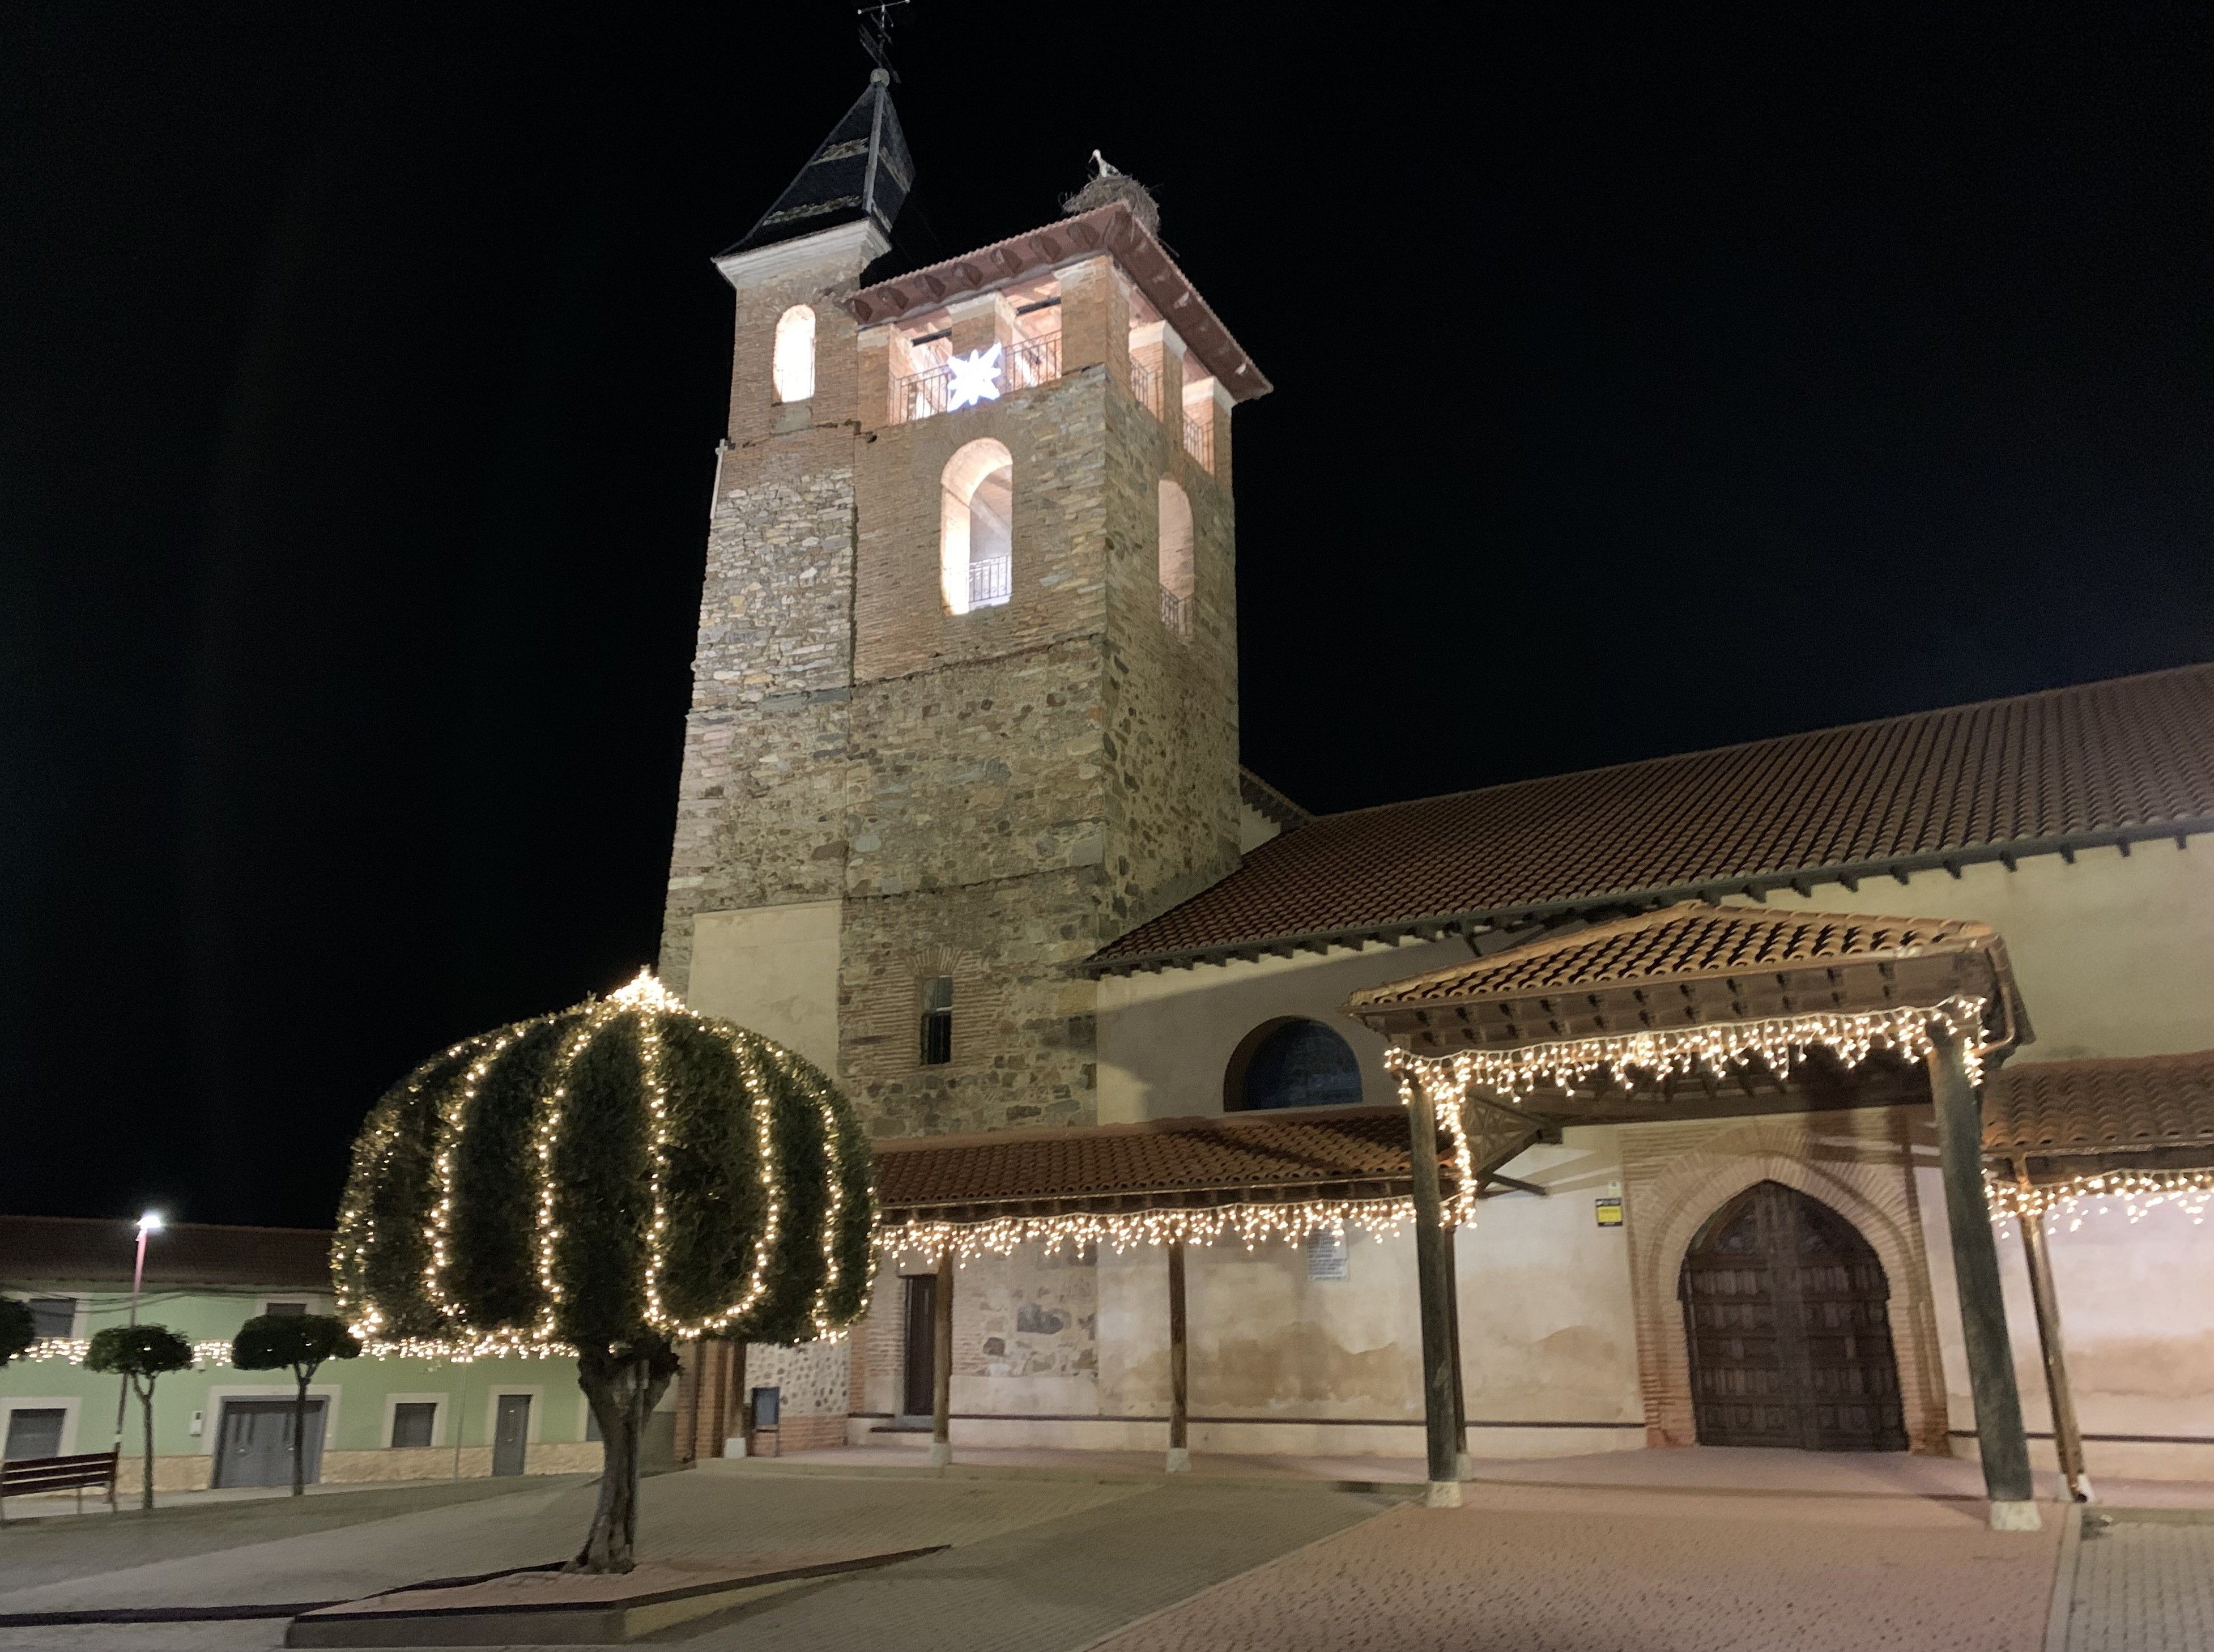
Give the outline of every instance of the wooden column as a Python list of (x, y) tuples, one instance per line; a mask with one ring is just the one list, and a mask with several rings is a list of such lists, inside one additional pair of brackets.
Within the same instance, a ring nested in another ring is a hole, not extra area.
[(950, 1401), (952, 1361), (954, 1258), (950, 1245), (939, 1259), (933, 1309), (933, 1417), (930, 1462), (933, 1466), (947, 1466), (951, 1461), (950, 1438)]
[(1458, 1227), (1444, 1233), (1444, 1249), (1452, 1367), (1456, 1478), (1464, 1482), (1473, 1477), (1473, 1459), (1469, 1448), (1458, 1288), (1457, 1252)]
[(1166, 1472), (1172, 1473), (1188, 1472), (1190, 1465), (1188, 1442), (1188, 1387), (1186, 1262), (1184, 1244), (1181, 1239), (1169, 1240), (1167, 1246), (1168, 1309), (1169, 1312), (1171, 1409)]
[(1421, 1327), (1428, 1485), (1426, 1500), (1429, 1507), (1459, 1507), (1448, 1276), (1434, 1111), (1428, 1098), (1412, 1084), (1403, 1084), (1410, 1129), (1410, 1164)]
[(2011, 1358), (1997, 1253), (1983, 1175), (1979, 1108), (1960, 1039), (1937, 1037), (1928, 1058), (1948, 1218), (1991, 1527), (1996, 1530), (2038, 1530), (2042, 1525), (2034, 1502), (2026, 1437)]
[[(2076, 1502), (2093, 1500), (2085, 1465), (2081, 1435), (2065, 1362), (2057, 1296), (2050, 1266), (2048, 1238), (2040, 1215), (2025, 1215), (2018, 1218), (2022, 1234), (2053, 1425), (2056, 1451), (2068, 1495)], [(2025, 1195), (2032, 1190), (2025, 1161), (2017, 1160), (2015, 1168), (2018, 1185)]]

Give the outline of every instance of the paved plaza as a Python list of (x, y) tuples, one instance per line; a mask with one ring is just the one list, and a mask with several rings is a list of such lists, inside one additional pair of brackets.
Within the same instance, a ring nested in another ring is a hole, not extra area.
[[(661, 1636), (658, 1644), (779, 1652), (1843, 1652), (1897, 1648), (2036, 1652), (2057, 1609), (2064, 1629), (2048, 1652), (2200, 1652), (2214, 1642), (2214, 1525), (2203, 1522), (2214, 1488), (2105, 1486), (2148, 1507), (2070, 1542), (2058, 1505), (2038, 1535), (1993, 1535), (1985, 1527), (1972, 1465), (1909, 1458), (1693, 1450), (1482, 1465), (1459, 1511), (1422, 1509), (1408, 1459), (1202, 1459), (1192, 1477), (1164, 1478), (1149, 1455), (976, 1451), (942, 1476), (890, 1447), (703, 1466), (647, 1482), (640, 1544), (645, 1557), (694, 1562), (810, 1549), (948, 1547), (883, 1570), (796, 1586)], [(590, 1508), (591, 1483), (566, 1478), (413, 1487), (26, 1522), (0, 1533), (0, 1614), (309, 1603), (557, 1559), (573, 1547)], [(283, 1618), (0, 1626), (0, 1646), (180, 1652), (281, 1646)]]

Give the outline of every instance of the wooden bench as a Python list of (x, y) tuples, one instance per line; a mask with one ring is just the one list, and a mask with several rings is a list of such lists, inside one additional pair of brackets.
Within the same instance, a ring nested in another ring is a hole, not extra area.
[(117, 1509), (116, 1484), (119, 1448), (103, 1453), (14, 1460), (0, 1463), (0, 1525), (4, 1525), (4, 1498), (73, 1489), (77, 1494), (77, 1508), (81, 1513), (83, 1490), (104, 1486), (113, 1513)]

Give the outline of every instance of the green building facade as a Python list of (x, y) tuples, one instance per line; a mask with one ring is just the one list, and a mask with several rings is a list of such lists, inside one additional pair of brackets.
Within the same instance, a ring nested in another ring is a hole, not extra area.
[[(166, 1490), (290, 1483), (294, 1383), (289, 1371), (238, 1371), (229, 1363), (229, 1343), (244, 1321), (262, 1312), (332, 1312), (328, 1232), (179, 1224), (150, 1234), (137, 1318), (168, 1326), (196, 1345), (202, 1357), (193, 1368), (162, 1377), (155, 1389), (156, 1486)], [(601, 1455), (572, 1358), (514, 1356), (465, 1360), (366, 1355), (324, 1364), (311, 1386), (307, 1443), (310, 1478), (325, 1482), (401, 1482), (505, 1474), (597, 1472)], [(29, 1355), (0, 1368), (0, 1444), (9, 1459), (104, 1451), (114, 1441), (121, 1379), (87, 1372), (80, 1361), (93, 1334), (130, 1319), (137, 1228), (128, 1221), (0, 1216), (0, 1293), (30, 1303), (44, 1340)], [(135, 1398), (125, 1415), (123, 1486), (137, 1484), (144, 1423)]]

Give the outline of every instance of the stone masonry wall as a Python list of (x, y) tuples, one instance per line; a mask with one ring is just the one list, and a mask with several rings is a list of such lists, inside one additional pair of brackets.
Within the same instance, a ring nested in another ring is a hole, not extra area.
[[(1234, 868), (1238, 858), (1238, 706), (1234, 535), (1228, 492), (1183, 449), (1181, 436), (1125, 394), (1110, 396), (1108, 502), (1108, 626), (1104, 697), (1109, 828), (1104, 866), (1107, 932), (1116, 935), (1195, 893)], [(1159, 574), (1160, 484), (1174, 481), (1186, 495), (1193, 517), (1195, 584), (1187, 634), (1180, 635), (1162, 621)]]
[[(850, 778), (845, 761), (847, 703), (850, 694), (856, 425), (854, 326), (839, 301), (853, 290), (865, 249), (848, 238), (814, 260), (786, 258), (773, 278), (753, 280), (736, 292), (730, 434), (710, 521), (697, 647), (664, 919), (661, 976), (680, 994), (689, 986), (694, 913), (837, 896), (841, 892), (844, 820)], [(794, 303), (807, 303), (816, 315), (816, 395), (807, 402), (775, 403), (771, 377), (776, 321)]]

